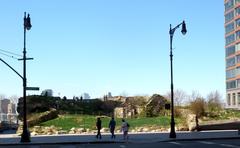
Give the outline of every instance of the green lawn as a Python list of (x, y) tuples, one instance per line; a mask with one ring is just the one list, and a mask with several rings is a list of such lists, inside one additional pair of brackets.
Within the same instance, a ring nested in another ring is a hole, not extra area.
[[(82, 115), (62, 115), (57, 118), (40, 124), (42, 126), (49, 126), (54, 125), (55, 127), (59, 127), (63, 129), (64, 130), (69, 130), (73, 127), (78, 128), (82, 127), (83, 128), (95, 129), (96, 116)], [(149, 126), (168, 127), (169, 127), (170, 123), (170, 117), (167, 117), (163, 116), (161, 117), (156, 117), (148, 118), (144, 117), (142, 118), (126, 119), (126, 120), (130, 125), (131, 128)], [(101, 118), (103, 127), (108, 128), (108, 124), (111, 118), (106, 116)], [(121, 119), (116, 119), (117, 127), (117, 129), (119, 129), (121, 125)], [(176, 120), (176, 124), (180, 123), (183, 121), (182, 120), (177, 118)]]

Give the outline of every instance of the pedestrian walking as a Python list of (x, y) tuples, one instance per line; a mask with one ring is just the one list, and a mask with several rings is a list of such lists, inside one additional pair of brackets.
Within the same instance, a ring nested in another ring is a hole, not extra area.
[(100, 131), (102, 127), (102, 123), (100, 117), (98, 117), (97, 120), (96, 124), (97, 132), (96, 138), (99, 139), (97, 138), (101, 139), (102, 137), (101, 136), (101, 132)]
[(123, 119), (122, 120), (122, 125), (121, 129), (123, 133), (123, 138), (124, 140), (128, 140), (129, 136), (128, 135), (129, 124)]
[(113, 116), (109, 123), (109, 127), (112, 137), (111, 135), (112, 140), (114, 138), (115, 140), (116, 137), (114, 133), (116, 124), (116, 120), (115, 122), (114, 118)]

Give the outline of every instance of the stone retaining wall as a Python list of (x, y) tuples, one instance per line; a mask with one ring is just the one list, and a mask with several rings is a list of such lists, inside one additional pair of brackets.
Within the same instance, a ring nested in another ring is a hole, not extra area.
[[(96, 134), (97, 131), (95, 130), (91, 130), (87, 128), (88, 129), (80, 128), (76, 128), (74, 127), (69, 130), (70, 131), (64, 130), (63, 130), (54, 126), (47, 127), (37, 126), (33, 126), (35, 127), (31, 128), (31, 135), (52, 135), (69, 134)], [(133, 129), (130, 128), (129, 132), (136, 133), (140, 133), (145, 132), (143, 133), (149, 132), (153, 133), (154, 132), (164, 132), (169, 131), (171, 130), (166, 128), (152, 127), (137, 127)], [(179, 130), (183, 131), (187, 131), (189, 129), (185, 127), (176, 127), (176, 130), (179, 131)], [(103, 133), (108, 133), (110, 132), (108, 128), (102, 128), (101, 131)], [(116, 129), (115, 132), (116, 133), (121, 133), (120, 129)], [(18, 133), (21, 134), (21, 130), (20, 129)]]

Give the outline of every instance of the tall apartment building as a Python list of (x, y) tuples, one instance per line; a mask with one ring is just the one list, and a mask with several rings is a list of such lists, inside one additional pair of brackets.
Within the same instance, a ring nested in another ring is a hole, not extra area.
[(225, 15), (225, 49), (226, 69), (226, 103), (227, 101), (226, 107), (229, 108), (233, 108), (240, 109), (240, 0), (224, 0), (225, 10), (224, 17)]

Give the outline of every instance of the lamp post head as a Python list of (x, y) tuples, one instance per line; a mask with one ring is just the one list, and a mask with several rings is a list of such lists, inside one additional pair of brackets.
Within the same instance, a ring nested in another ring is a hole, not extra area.
[(24, 17), (24, 28), (27, 28), (25, 29), (30, 30), (32, 26), (31, 23), (30, 15), (28, 13), (27, 19), (25, 15)]
[(185, 21), (183, 21), (182, 24), (182, 30), (181, 31), (184, 36), (187, 32)]

